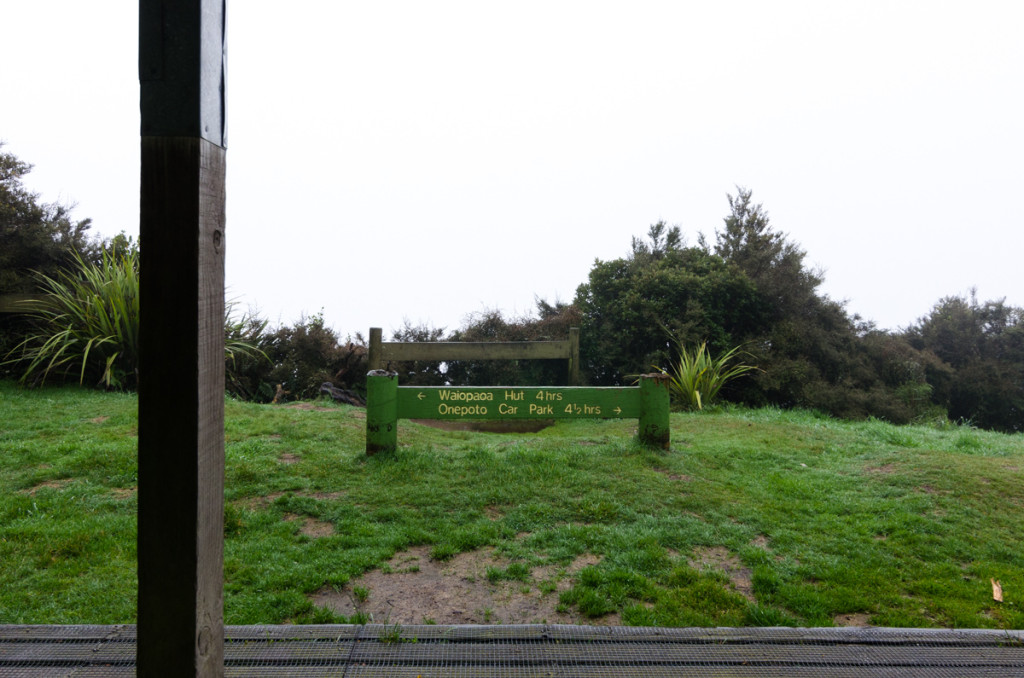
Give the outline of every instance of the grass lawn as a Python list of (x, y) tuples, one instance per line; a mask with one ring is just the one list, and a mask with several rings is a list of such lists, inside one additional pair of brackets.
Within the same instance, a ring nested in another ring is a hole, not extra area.
[[(347, 592), (360, 601), (374, 595), (358, 579), (411, 548), (424, 549), (430, 563), (451, 563), (470, 553), (489, 552), (488, 585), (506, 584), (588, 624), (610, 619), (636, 625), (833, 625), (848, 620), (882, 626), (1024, 628), (1024, 438), (959, 427), (895, 427), (878, 421), (840, 422), (805, 412), (731, 409), (715, 413), (672, 415), (672, 450), (644, 450), (632, 442), (635, 420), (563, 422), (537, 433), (498, 434), (440, 430), (402, 421), (397, 454), (365, 457), (363, 410), (327, 403), (275, 406), (228, 401), (226, 415), (225, 615), (227, 624), (341, 622), (367, 619), (316, 604), (325, 591)], [(135, 619), (136, 397), (56, 387), (30, 391), (0, 384), (0, 623), (122, 623)], [(993, 601), (992, 579), (1001, 581), (1005, 602)]]

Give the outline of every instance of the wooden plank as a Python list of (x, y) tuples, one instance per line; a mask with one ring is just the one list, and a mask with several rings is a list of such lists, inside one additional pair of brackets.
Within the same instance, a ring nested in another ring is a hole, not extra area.
[(566, 359), (570, 357), (570, 343), (566, 341), (541, 341), (539, 342), (386, 342), (381, 345), (382, 359), (385, 363), (389, 361), (417, 361), (493, 360), (508, 359)]

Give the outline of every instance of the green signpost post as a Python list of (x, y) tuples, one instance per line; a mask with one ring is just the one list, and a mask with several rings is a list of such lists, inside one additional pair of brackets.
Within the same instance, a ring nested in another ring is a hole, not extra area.
[(397, 419), (474, 420), (494, 420), (608, 418), (639, 418), (638, 438), (644, 444), (667, 449), (670, 441), (669, 424), (669, 391), (667, 377), (661, 374), (643, 375), (636, 387), (399, 387), (396, 373), (374, 369), (367, 376), (367, 425), (366, 454), (394, 450), (397, 445)]

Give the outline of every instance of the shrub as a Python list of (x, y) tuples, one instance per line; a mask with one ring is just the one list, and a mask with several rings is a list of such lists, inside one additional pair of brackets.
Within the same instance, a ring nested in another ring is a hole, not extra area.
[(702, 342), (693, 352), (689, 351), (682, 345), (678, 343), (678, 357), (671, 365), (669, 370), (663, 370), (670, 378), (670, 388), (678, 403), (684, 410), (700, 410), (714, 399), (725, 384), (758, 368), (744, 364), (730, 364), (737, 356), (739, 348), (735, 346), (717, 358), (713, 358), (708, 350), (706, 342)]
[(46, 300), (30, 313), (33, 329), (7, 356), (9, 362), (25, 366), (20, 381), (24, 384), (42, 384), (52, 375), (64, 378), (76, 376), (80, 384), (88, 382), (110, 388), (133, 388), (137, 381), (139, 303), (138, 248), (118, 253), (104, 252), (101, 263), (90, 263), (76, 255), (74, 269), (61, 272), (54, 277), (38, 273), (40, 287)]
[(308, 317), (303, 316), (292, 326), (282, 326), (272, 331), (268, 330), (266, 321), (259, 318), (258, 313), (251, 312), (235, 323), (234, 336), (258, 349), (260, 354), (237, 355), (228, 365), (227, 390), (236, 397), (259, 402), (269, 402), (275, 398), (310, 400), (320, 397), (320, 387), (325, 381), (360, 394), (365, 394), (366, 356), (366, 343), (358, 333), (354, 339), (342, 343), (333, 329), (327, 326), (321, 313)]

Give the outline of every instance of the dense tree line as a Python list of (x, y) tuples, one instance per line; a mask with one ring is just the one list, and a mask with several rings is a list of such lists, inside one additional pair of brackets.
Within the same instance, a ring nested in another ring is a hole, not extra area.
[[(689, 246), (679, 228), (659, 222), (651, 226), (645, 239), (634, 237), (624, 258), (596, 262), (571, 303), (538, 301), (535, 314), (510, 318), (495, 310), (473, 314), (455, 331), (406, 323), (390, 337), (397, 341), (535, 341), (567, 338), (569, 327), (581, 327), (581, 361), (585, 380), (596, 385), (623, 384), (678, 359), (678, 347), (706, 344), (714, 355), (739, 347), (746, 362), (760, 369), (727, 385), (723, 393), (728, 400), (749, 405), (811, 408), (842, 418), (880, 417), (898, 423), (947, 419), (1005, 431), (1024, 431), (1024, 311), (1000, 300), (981, 302), (973, 295), (942, 298), (929, 312), (903, 331), (881, 332), (821, 292), (822, 274), (807, 267), (803, 249), (772, 227), (767, 213), (746, 188), (728, 197), (729, 212), (710, 243), (702, 234)], [(255, 348), (228, 354), (228, 390), (239, 397), (260, 401), (317, 397), (324, 382), (360, 393), (365, 387), (366, 343), (360, 334), (343, 340), (319, 314), (275, 329), (253, 312), (240, 320), (226, 319), (227, 342)], [(53, 277), (76, 261), (96, 263), (136, 245), (122, 235), (110, 241), (89, 237), (90, 221), (74, 221), (67, 206), (43, 203), (21, 183), (31, 166), (0, 150), (0, 294), (38, 292), (39, 272)], [(405, 384), (558, 384), (566, 382), (565, 361), (503, 361), (404, 362), (392, 366)], [(0, 349), (6, 352), (25, 330), (24, 318), (0, 317)]]
[(729, 199), (730, 212), (712, 245), (700, 238), (696, 246), (685, 248), (680, 230), (658, 223), (651, 227), (646, 243), (634, 238), (630, 254), (622, 259), (595, 262), (588, 280), (577, 291), (576, 304), (582, 315), (584, 362), (594, 383), (626, 383), (631, 375), (673, 359), (671, 337), (691, 346), (704, 340), (718, 353), (740, 345), (760, 370), (728, 387), (728, 398), (745, 404), (811, 408), (846, 418), (878, 417), (901, 423), (945, 417), (1003, 431), (1024, 431), (1024, 311), (999, 301), (980, 302), (959, 297), (944, 298), (925, 316), (905, 331), (890, 333), (878, 331), (818, 290), (823, 276), (804, 265), (805, 252), (772, 227), (762, 205), (752, 203), (751, 191), (741, 189)]

